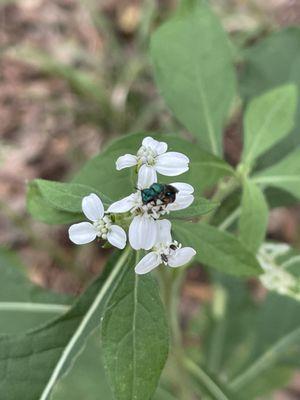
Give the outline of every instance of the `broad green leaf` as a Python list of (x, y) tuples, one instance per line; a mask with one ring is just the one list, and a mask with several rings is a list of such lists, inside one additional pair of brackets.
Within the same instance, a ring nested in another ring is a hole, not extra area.
[(47, 291), (36, 285), (32, 284), (26, 276), (24, 267), (16, 255), (11, 251), (4, 248), (0, 248), (0, 270), (1, 274), (0, 287), (0, 332), (8, 334), (21, 333), (36, 326), (40, 325), (48, 320), (56, 317), (67, 311), (69, 307), (70, 297), (65, 295), (57, 294)]
[(76, 400), (113, 400), (112, 393), (106, 378), (102, 358), (102, 351), (100, 341), (99, 339), (100, 335), (99, 329), (96, 329), (88, 339), (83, 351), (78, 356), (72, 368), (67, 375), (62, 378), (54, 388), (51, 400), (65, 400), (69, 399)]
[[(97, 328), (88, 339), (83, 351), (77, 357), (71, 370), (63, 377), (60, 380), (54, 389), (50, 400), (64, 400), (68, 399), (77, 400), (112, 400), (113, 398), (111, 390), (106, 377), (104, 369), (101, 344), (99, 338), (100, 333)], [(176, 400), (176, 398), (167, 390), (159, 385), (152, 400)]]
[(111, 202), (108, 197), (93, 188), (80, 184), (66, 183), (51, 181), (40, 179), (36, 179), (30, 183), (28, 194), (28, 208), (33, 216), (45, 222), (56, 223), (66, 223), (81, 220), (84, 218), (81, 205), (83, 197), (88, 195), (91, 193), (96, 193), (101, 199), (106, 209)]
[[(290, 368), (290, 373), (292, 365), (299, 366), (300, 321), (299, 318), (300, 303), (294, 300), (274, 294), (270, 294), (267, 299), (260, 312), (257, 319), (257, 323), (251, 327), (256, 334), (256, 340), (251, 351), (248, 364), (244, 370), (234, 378), (230, 385), (232, 389), (238, 393), (241, 391), (246, 392), (253, 390), (256, 380), (261, 378), (265, 373), (267, 374), (274, 367), (283, 367)], [(278, 382), (273, 379), (272, 384), (273, 388), (278, 387), (278, 384), (282, 384), (281, 380)], [(287, 370), (286, 373), (286, 379), (290, 378)], [(268, 378), (268, 385), (270, 385), (270, 378)]]
[(174, 221), (172, 225), (177, 239), (185, 246), (191, 246), (198, 252), (195, 257), (199, 262), (211, 267), (221, 270), (223, 272), (240, 276), (254, 276), (260, 274), (262, 271), (254, 255), (241, 244), (237, 238), (212, 226), (202, 223), (195, 224), (181, 221), (180, 222)]
[(6, 371), (5, 380), (0, 381), (0, 397), (6, 400), (13, 400), (17, 399), (30, 400), (36, 399), (43, 400), (48, 400), (54, 386), (60, 378), (69, 368), (73, 360), (81, 350), (88, 336), (100, 323), (104, 305), (110, 292), (122, 277), (126, 269), (125, 264), (133, 265), (132, 258), (129, 253), (128, 247), (117, 260), (114, 256), (107, 267), (105, 274), (96, 280), (82, 295), (70, 310), (62, 316), (45, 325), (24, 334), (0, 337), (0, 351), (1, 355), (0, 366), (0, 371)]
[(248, 165), (252, 164), (255, 159), (277, 143), (288, 134), (289, 134), (294, 125), (295, 114), (297, 102), (297, 89), (295, 85), (289, 84), (280, 87), (270, 91), (252, 100), (247, 107), (244, 123), (244, 140), (243, 161)]
[[(299, 93), (300, 85), (300, 29), (297, 27), (289, 27), (281, 31), (272, 33), (265, 38), (259, 41), (255, 41), (255, 44), (245, 49), (243, 54), (245, 61), (240, 78), (241, 92), (246, 101), (274, 88), (287, 83), (293, 83), (297, 85)], [(260, 159), (258, 163), (259, 168), (270, 166), (279, 160), (295, 148), (300, 145), (300, 137), (299, 133), (300, 121), (300, 108), (297, 106), (296, 122), (295, 127), (290, 135), (272, 148)]]
[(254, 176), (254, 181), (258, 183), (279, 188), (284, 190), (288, 192), (299, 199), (300, 197), (300, 148), (297, 148), (291, 153), (278, 163), (271, 167), (261, 172)]
[[(89, 186), (95, 188), (114, 200), (118, 200), (134, 191), (135, 191), (136, 181), (134, 174), (134, 168), (129, 168), (117, 172), (115, 164), (118, 157), (127, 153), (136, 154), (142, 142), (143, 138), (150, 134), (144, 133), (139, 133), (120, 138), (111, 143), (105, 150), (86, 164), (75, 177), (73, 182)], [(189, 171), (177, 177), (166, 177), (159, 174), (159, 181), (171, 183), (180, 181), (188, 183), (194, 186), (196, 196), (202, 194), (204, 190), (213, 186), (221, 178), (228, 175), (232, 175), (233, 169), (224, 161), (208, 153), (197, 145), (188, 141), (172, 135), (154, 134), (150, 135), (156, 139), (168, 143), (168, 151), (178, 151), (187, 155), (190, 160), (190, 167)]]
[(239, 236), (241, 241), (249, 250), (255, 254), (264, 239), (266, 232), (268, 220), (268, 207), (263, 193), (259, 187), (254, 183), (247, 179), (243, 183), (243, 190), (241, 208), (241, 213), (239, 221)]
[(215, 154), (222, 154), (222, 129), (230, 108), (235, 92), (235, 77), (229, 42), (218, 18), (214, 15), (205, 1), (199, 1), (186, 8), (185, 12), (179, 13), (155, 32), (151, 41), (151, 52), (156, 80), (162, 95), (178, 120), (192, 133), (198, 138), (200, 142), (206, 149)]
[[(209, 370), (226, 380), (228, 387), (228, 381), (232, 382), (233, 377), (243, 376), (245, 370), (264, 354), (268, 354), (268, 349), (290, 330), (297, 326), (299, 319), (297, 312), (300, 304), (290, 300), (280, 305), (280, 296), (276, 296), (277, 302), (270, 301), (270, 296), (264, 301), (256, 304), (246, 283), (232, 277), (211, 271), (213, 278), (215, 291), (214, 292), (213, 301), (201, 308), (199, 315), (205, 327), (204, 332), (201, 337), (203, 344), (201, 353), (205, 355), (202, 362)], [(279, 358), (275, 360), (270, 357), (271, 364), (256, 373), (255, 379), (245, 386), (241, 386), (239, 390), (235, 389), (236, 382), (233, 386), (239, 399), (243, 393), (243, 399), (252, 400), (268, 394), (278, 388), (285, 386), (292, 376), (293, 368), (286, 356), (289, 352), (287, 346), (285, 355), (284, 351)], [(298, 352), (295, 352), (295, 359), (297, 359)], [(294, 307), (290, 307), (293, 302)], [(206, 319), (202, 320), (204, 315)]]
[(38, 188), (35, 184), (31, 182), (28, 186), (27, 195), (27, 209), (34, 218), (45, 223), (50, 224), (65, 224), (73, 222), (78, 222), (84, 218), (83, 213), (72, 213), (60, 210), (52, 207), (50, 203), (44, 199), (40, 192)]
[(177, 212), (172, 212), (169, 217), (172, 219), (172, 218), (176, 219), (193, 218), (201, 216), (207, 214), (216, 209), (219, 205), (219, 203), (211, 201), (205, 198), (199, 197), (194, 200), (194, 201), (191, 206), (190, 205), (187, 209), (176, 211)]
[(129, 265), (119, 282), (111, 292), (105, 311), (102, 323), (102, 339), (104, 359), (104, 363), (116, 400), (143, 400), (150, 399), (157, 386), (159, 378), (168, 354), (168, 330), (165, 318), (165, 313), (159, 295), (157, 285), (150, 274), (141, 276), (135, 274), (133, 267)]

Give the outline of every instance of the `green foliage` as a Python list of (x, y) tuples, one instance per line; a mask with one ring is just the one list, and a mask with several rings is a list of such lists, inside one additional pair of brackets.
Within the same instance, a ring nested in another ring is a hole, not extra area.
[(300, 161), (300, 148), (297, 148), (278, 163), (263, 171), (254, 176), (254, 180), (259, 183), (270, 186), (276, 187), (288, 192), (294, 196), (299, 199), (300, 197)]
[(47, 223), (64, 223), (77, 222), (83, 219), (86, 219), (82, 213), (81, 205), (83, 197), (93, 193), (98, 194), (106, 208), (112, 202), (105, 195), (94, 189), (85, 185), (69, 183), (64, 183), (51, 181), (40, 179), (36, 179), (30, 183), (27, 198), (28, 210), (35, 218)]
[(102, 338), (104, 358), (104, 362), (116, 400), (150, 399), (156, 388), (160, 375), (168, 354), (168, 334), (163, 307), (160, 300), (156, 283), (150, 275), (142, 276), (137, 276), (130, 264), (123, 274), (122, 278), (111, 292), (106, 308), (102, 323)]
[(113, 400), (113, 398), (110, 387), (106, 379), (103, 365), (101, 345), (99, 339), (100, 332), (97, 328), (89, 337), (83, 351), (78, 355), (70, 372), (62, 378), (54, 388), (51, 400), (64, 400), (68, 399), (77, 400)]
[(67, 310), (70, 299), (68, 296), (49, 292), (29, 282), (28, 278), (26, 277), (24, 268), (17, 256), (10, 251), (4, 248), (0, 248), (0, 268), (1, 272), (0, 289), (0, 330), (1, 334), (11, 334), (24, 332), (29, 329), (42, 324), (48, 320), (54, 318)]
[[(116, 140), (109, 145), (102, 153), (91, 160), (83, 167), (75, 177), (73, 182), (90, 186), (99, 190), (104, 193), (113, 200), (117, 200), (135, 191), (135, 182), (132, 178), (130, 169), (126, 169), (119, 171), (116, 170), (115, 163), (118, 157), (128, 153), (135, 153), (141, 145), (143, 138), (147, 136), (146, 132), (127, 136)], [(221, 178), (233, 173), (232, 168), (224, 161), (210, 154), (197, 145), (188, 141), (172, 135), (154, 134), (150, 134), (154, 139), (166, 142), (170, 151), (181, 151), (189, 157), (190, 161), (190, 170), (180, 176), (180, 181), (188, 183), (194, 186), (196, 192), (196, 196), (201, 195), (204, 190), (211, 187)], [(160, 182), (165, 183), (172, 183), (171, 179), (178, 182), (178, 177), (173, 178), (160, 176)]]
[(299, 310), (300, 304), (294, 300), (271, 293), (259, 306), (255, 302), (245, 284), (232, 277), (214, 273), (215, 291), (214, 301), (208, 304), (205, 310), (201, 309), (201, 315), (206, 313), (210, 316), (204, 321), (205, 327), (202, 338), (203, 342), (202, 363), (220, 378), (222, 382), (239, 398), (246, 400), (252, 400), (267, 394), (287, 384), (292, 376), (293, 368), (299, 365)]
[(244, 143), (243, 160), (246, 164), (251, 165), (255, 159), (277, 143), (288, 134), (289, 134), (294, 125), (294, 120), (297, 101), (297, 88), (293, 85), (285, 85), (260, 96), (251, 101), (247, 107), (244, 124)]
[(245, 179), (243, 185), (243, 190), (241, 206), (241, 215), (239, 221), (239, 234), (241, 242), (255, 254), (264, 239), (266, 232), (268, 220), (268, 207), (263, 193), (259, 187), (254, 183), (247, 179)]
[(45, 400), (49, 398), (51, 391), (58, 380), (68, 369), (72, 361), (81, 349), (90, 333), (99, 325), (108, 294), (118, 282), (126, 268), (123, 268), (125, 263), (132, 262), (127, 249), (118, 260), (114, 257), (107, 267), (106, 273), (96, 280), (83, 294), (69, 311), (62, 316), (45, 325), (23, 334), (0, 337), (0, 349), (2, 356), (0, 363), (0, 369), (6, 372), (6, 379), (1, 381), (0, 388), (0, 395), (7, 400), (13, 400), (20, 398), (27, 400), (38, 398)]
[(220, 154), (222, 147), (222, 129), (235, 94), (235, 79), (229, 42), (223, 30), (219, 21), (209, 8), (205, 1), (187, 3), (182, 13), (178, 13), (175, 17), (159, 28), (152, 37), (151, 46), (151, 51), (155, 72), (156, 79), (160, 90), (167, 103), (180, 122), (192, 133), (196, 136), (204, 147), (214, 154)]
[[(243, 69), (240, 78), (241, 90), (242, 94), (246, 101), (263, 93), (281, 85), (289, 83), (294, 83), (297, 87), (299, 93), (300, 83), (300, 29), (296, 27), (291, 27), (278, 32), (274, 32), (245, 50), (243, 54), (245, 60)], [(268, 151), (259, 161), (259, 166), (268, 166), (277, 161), (300, 144), (299, 128), (300, 126), (300, 109), (298, 106), (295, 121), (295, 126), (292, 133), (277, 145)]]
[(197, 251), (195, 258), (203, 264), (217, 269), (229, 274), (241, 276), (253, 276), (261, 273), (261, 268), (253, 255), (239, 242), (237, 238), (212, 226), (202, 223), (195, 224), (184, 222), (174, 222), (173, 224), (175, 235), (181, 243), (187, 243)]
[(219, 205), (219, 203), (213, 201), (207, 200), (208, 199), (201, 197), (197, 197), (194, 201), (191, 206), (190, 206), (186, 209), (181, 210), (177, 211), (170, 215), (170, 219), (181, 219), (193, 218), (201, 216), (209, 213), (215, 210)]

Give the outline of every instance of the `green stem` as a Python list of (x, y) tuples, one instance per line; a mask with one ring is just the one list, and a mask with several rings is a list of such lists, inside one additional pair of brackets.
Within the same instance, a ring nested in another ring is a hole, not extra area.
[(230, 383), (230, 387), (236, 392), (240, 392), (244, 387), (252, 382), (266, 370), (272, 365), (277, 362), (281, 354), (285, 352), (287, 347), (299, 342), (300, 338), (300, 328), (297, 328), (289, 334), (275, 343), (275, 344), (252, 364), (248, 369), (238, 376)]
[(196, 380), (198, 380), (201, 386), (205, 388), (205, 390), (213, 399), (218, 400), (230, 400), (227, 396), (214, 380), (201, 368), (191, 360), (187, 358), (184, 359), (184, 364), (186, 368)]
[(226, 321), (225, 317), (227, 304), (227, 299), (225, 291), (221, 285), (216, 285), (214, 291), (214, 297), (213, 301), (212, 310), (213, 318), (215, 322), (214, 328), (210, 342), (209, 350), (207, 367), (209, 371), (216, 374), (219, 372), (219, 368), (221, 361), (222, 353), (224, 342), (224, 337), (226, 326)]

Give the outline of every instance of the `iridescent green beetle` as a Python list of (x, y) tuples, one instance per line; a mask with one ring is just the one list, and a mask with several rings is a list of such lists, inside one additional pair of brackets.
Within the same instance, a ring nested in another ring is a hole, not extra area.
[(171, 185), (157, 183), (153, 183), (149, 188), (141, 190), (141, 192), (142, 200), (143, 204), (147, 204), (154, 201), (155, 205), (166, 205), (174, 202), (176, 197), (176, 193), (178, 193), (177, 189)]

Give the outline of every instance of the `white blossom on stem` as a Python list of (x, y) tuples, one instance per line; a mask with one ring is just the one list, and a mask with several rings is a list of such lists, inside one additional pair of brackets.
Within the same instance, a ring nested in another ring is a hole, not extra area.
[(157, 173), (167, 176), (176, 176), (186, 172), (189, 168), (189, 161), (188, 157), (181, 153), (177, 152), (167, 152), (168, 147), (167, 143), (157, 141), (151, 137), (147, 137), (142, 140), (142, 145), (139, 149), (136, 155), (126, 154), (118, 158), (116, 162), (116, 166), (117, 170), (121, 170), (125, 168), (136, 166), (138, 167), (138, 186), (140, 189), (148, 187), (153, 183), (157, 181)]
[(174, 268), (184, 265), (191, 261), (192, 257), (197, 253), (193, 248), (189, 247), (184, 247), (176, 241), (172, 241), (171, 234), (171, 223), (167, 220), (162, 220), (157, 222), (157, 228), (158, 226), (157, 235), (157, 242), (151, 251), (139, 261), (135, 268), (135, 272), (138, 274), (145, 274), (149, 272), (157, 267), (161, 264)]
[(134, 216), (129, 228), (129, 241), (134, 250), (144, 249), (148, 250), (152, 248), (157, 241), (158, 233), (158, 227), (157, 223), (159, 218), (172, 211), (184, 209), (191, 205), (194, 199), (193, 193), (194, 189), (191, 185), (184, 183), (175, 183), (171, 185), (178, 189), (174, 203), (164, 204), (156, 204), (155, 202), (143, 203), (140, 190), (114, 203), (108, 208), (108, 212), (113, 213), (124, 213), (129, 212)]
[(82, 211), (90, 222), (82, 222), (72, 225), (69, 229), (69, 237), (72, 242), (79, 245), (88, 243), (96, 239), (97, 237), (107, 241), (112, 245), (120, 249), (124, 248), (126, 244), (126, 234), (123, 228), (117, 225), (113, 224), (110, 217), (104, 213), (104, 209), (102, 201), (97, 195), (93, 193), (83, 198), (82, 203)]

